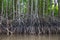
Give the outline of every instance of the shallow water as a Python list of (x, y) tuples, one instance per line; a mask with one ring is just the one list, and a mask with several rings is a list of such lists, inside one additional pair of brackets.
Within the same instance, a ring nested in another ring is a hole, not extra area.
[(40, 36), (34, 35), (9, 35), (11, 36), (4, 35), (0, 35), (0, 40), (60, 40), (60, 35), (38, 35)]

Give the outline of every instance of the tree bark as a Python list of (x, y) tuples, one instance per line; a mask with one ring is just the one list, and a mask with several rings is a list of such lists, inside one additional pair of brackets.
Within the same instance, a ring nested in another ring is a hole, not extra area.
[(60, 19), (60, 0), (58, 0), (58, 16)]
[(0, 0), (0, 15), (1, 17), (2, 6), (2, 0)]

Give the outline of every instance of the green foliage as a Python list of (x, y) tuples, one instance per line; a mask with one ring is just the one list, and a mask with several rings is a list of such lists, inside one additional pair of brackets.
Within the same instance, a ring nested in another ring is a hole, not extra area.
[(54, 13), (55, 11), (54, 15), (57, 16), (58, 16), (58, 4), (57, 4), (54, 9)]
[[(54, 12), (54, 16), (57, 16), (58, 14), (58, 3), (55, 7), (54, 4), (54, 0), (47, 0), (45, 1), (45, 5), (46, 9), (45, 7), (45, 13), (46, 15), (50, 15), (50, 11), (53, 10)], [(38, 0), (38, 8), (40, 12), (38, 12), (42, 14), (43, 12), (43, 0)], [(29, 1), (25, 0), (20, 0), (20, 3), (24, 5), (23, 6), (24, 11), (23, 9), (24, 13), (28, 12), (27, 11), (27, 2)], [(13, 5), (12, 4), (12, 0), (7, 0), (8, 2), (8, 6), (9, 6), (7, 10), (8, 10), (8, 13), (10, 13), (10, 11)], [(3, 0), (4, 6), (3, 4), (4, 8), (5, 13), (3, 14), (6, 14), (6, 0)], [(0, 0), (0, 11), (2, 7), (1, 3), (2, 5), (2, 0)], [(50, 1), (52, 1), (52, 4), (50, 4)], [(21, 8), (22, 9), (22, 5)], [(34, 1), (35, 1), (36, 0), (34, 0)], [(23, 2), (22, 3), (22, 1), (23, 1)], [(9, 10), (9, 8), (10, 8), (10, 9)], [(21, 11), (22, 11), (22, 10), (21, 10)]]

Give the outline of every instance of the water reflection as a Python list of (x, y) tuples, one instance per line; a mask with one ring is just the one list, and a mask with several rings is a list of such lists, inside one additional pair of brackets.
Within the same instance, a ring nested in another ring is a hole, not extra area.
[(0, 40), (59, 40), (60, 39), (60, 35), (42, 35), (38, 36), (34, 35), (9, 35), (11, 36), (4, 35), (0, 35)]

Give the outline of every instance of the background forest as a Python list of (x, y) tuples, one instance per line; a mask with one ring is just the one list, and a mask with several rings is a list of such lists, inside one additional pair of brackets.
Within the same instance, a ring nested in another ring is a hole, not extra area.
[(28, 14), (26, 13), (30, 14), (34, 14), (32, 13), (36, 14), (35, 13), (40, 15), (41, 16), (58, 16), (60, 12), (58, 14), (59, 9), (57, 8), (60, 8), (58, 5), (60, 5), (59, 2), (60, 4), (59, 0), (0, 0), (0, 15), (2, 12), (5, 17), (7, 12), (9, 16), (10, 15), (11, 15), (17, 12), (18, 11), (20, 11), (16, 14), (18, 15), (18, 13), (23, 14)]
[(8, 34), (11, 33), (11, 34), (14, 33), (22, 33), (35, 34), (41, 34), (48, 33), (46, 34), (55, 33), (60, 33), (60, 0), (0, 0), (0, 32), (4, 32)]

